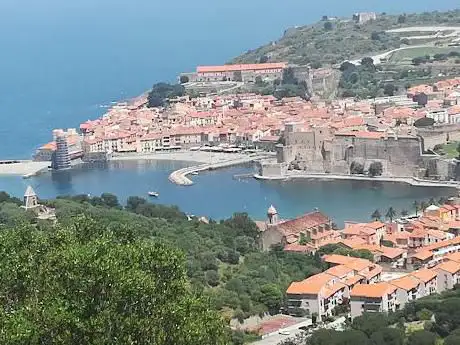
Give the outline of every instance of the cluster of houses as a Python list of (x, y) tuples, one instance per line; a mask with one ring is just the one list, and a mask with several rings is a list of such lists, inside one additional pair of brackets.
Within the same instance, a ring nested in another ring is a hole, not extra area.
[[(142, 96), (125, 103), (120, 103), (112, 107), (99, 119), (86, 121), (80, 125), (81, 141), (85, 152), (125, 152), (152, 153), (166, 150), (185, 149), (207, 145), (232, 144), (252, 146), (270, 150), (275, 148), (287, 125), (294, 123), (304, 131), (315, 129), (327, 130), (333, 135), (356, 133), (381, 136), (390, 132), (401, 136), (417, 134), (413, 125), (418, 119), (426, 117), (431, 118), (440, 125), (454, 125), (460, 123), (460, 78), (437, 82), (432, 85), (417, 86), (407, 90), (407, 94), (368, 100), (340, 99), (327, 102), (314, 97), (309, 101), (296, 97), (278, 100), (272, 95), (241, 94), (227, 95), (210, 95), (194, 98), (186, 96), (170, 100), (169, 107), (147, 108), (147, 96)], [(263, 68), (257, 71), (278, 76), (283, 65), (271, 69)], [(40, 148), (37, 153), (46, 155), (56, 146), (50, 143)], [(210, 67), (199, 69), (200, 73), (209, 73)], [(225, 66), (225, 71), (234, 72), (232, 68)], [(253, 71), (255, 67), (251, 66), (248, 71)]]
[[(299, 282), (293, 282), (286, 291), (288, 312), (293, 315), (310, 315), (314, 313), (321, 317), (333, 316), (334, 308), (344, 303), (350, 304), (352, 318), (360, 315), (364, 312), (381, 312), (396, 311), (412, 300), (452, 288), (460, 282), (460, 204), (453, 200), (442, 206), (432, 205), (426, 208), (422, 214), (388, 223), (377, 221), (366, 223), (356, 223), (346, 222), (344, 229), (334, 229), (332, 221), (318, 210), (291, 220), (280, 220), (277, 210), (272, 206), (267, 210), (267, 220), (256, 222), (260, 231), (260, 245), (263, 250), (267, 250), (274, 245), (282, 245), (287, 252), (312, 253), (327, 245), (336, 244), (342, 248), (356, 251), (367, 250), (372, 254), (372, 260), (334, 254), (326, 255), (322, 258), (330, 269)], [(396, 280), (391, 273), (389, 279), (382, 280), (382, 272), (398, 272)]]

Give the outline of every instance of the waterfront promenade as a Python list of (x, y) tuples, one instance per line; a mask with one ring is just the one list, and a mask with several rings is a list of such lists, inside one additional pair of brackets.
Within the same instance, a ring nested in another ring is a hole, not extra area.
[(441, 181), (425, 180), (414, 177), (381, 177), (383, 176), (374, 177), (359, 175), (345, 175), (335, 174), (313, 173), (291, 173), (286, 175), (276, 176), (263, 176), (255, 173), (254, 178), (261, 180), (283, 180), (306, 179), (329, 180), (344, 180), (367, 181), (402, 183), (408, 184), (412, 186), (427, 187), (438, 187), (455, 188), (460, 189), (460, 182), (456, 181)]

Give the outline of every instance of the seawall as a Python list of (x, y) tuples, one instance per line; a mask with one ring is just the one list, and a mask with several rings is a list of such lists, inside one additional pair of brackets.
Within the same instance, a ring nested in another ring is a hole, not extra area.
[(389, 182), (398, 183), (405, 183), (413, 186), (428, 187), (440, 187), (460, 189), (460, 182), (454, 181), (439, 181), (425, 180), (413, 177), (374, 177), (355, 175), (349, 175), (327, 174), (316, 173), (314, 174), (291, 174), (280, 176), (262, 176), (255, 173), (254, 178), (261, 180), (282, 180), (307, 179), (330, 180), (344, 180), (367, 181)]

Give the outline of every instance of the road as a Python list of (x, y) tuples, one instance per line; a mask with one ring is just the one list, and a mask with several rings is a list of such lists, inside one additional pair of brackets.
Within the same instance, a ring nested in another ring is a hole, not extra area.
[[(434, 45), (413, 45), (415, 46), (410, 46), (394, 49), (384, 53), (378, 54), (373, 56), (369, 56), (374, 60), (374, 65), (377, 65), (382, 63), (381, 59), (387, 59), (394, 53), (401, 50), (420, 48), (432, 47)], [(350, 62), (356, 65), (360, 65), (361, 63), (362, 58), (354, 60), (348, 62)]]
[[(281, 342), (301, 335), (305, 332), (301, 330), (298, 327), (311, 325), (311, 319), (304, 321), (289, 327), (282, 329), (280, 329), (277, 333), (267, 336), (263, 339), (256, 342), (252, 343), (252, 345), (277, 345)], [(324, 328), (329, 329), (333, 328), (339, 330), (343, 330), (345, 322), (345, 317), (341, 317), (336, 320), (326, 325)], [(289, 335), (283, 335), (279, 334), (279, 331), (289, 332)]]

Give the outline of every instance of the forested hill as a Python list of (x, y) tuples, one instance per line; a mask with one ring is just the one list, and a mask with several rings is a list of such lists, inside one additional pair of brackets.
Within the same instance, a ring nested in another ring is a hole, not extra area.
[[(385, 52), (409, 44), (410, 40), (402, 38), (402, 36), (386, 33), (387, 30), (405, 27), (434, 25), (439, 26), (460, 26), (460, 10), (445, 12), (429, 12), (418, 14), (389, 15), (382, 13), (377, 15), (377, 19), (360, 25), (350, 18), (335, 18), (324, 16), (322, 20), (312, 25), (297, 27), (286, 30), (281, 38), (256, 49), (247, 52), (231, 61), (231, 63), (252, 63), (272, 61), (285, 61), (300, 65), (311, 64), (315, 68), (325, 64), (337, 64), (349, 59), (358, 58), (371, 55), (373, 53)], [(418, 40), (417, 45), (425, 42)]]

